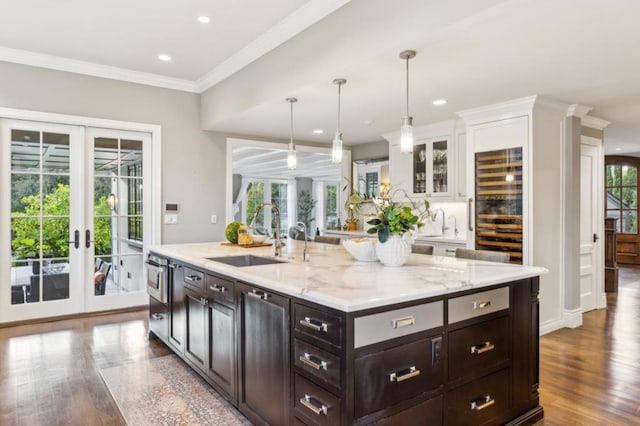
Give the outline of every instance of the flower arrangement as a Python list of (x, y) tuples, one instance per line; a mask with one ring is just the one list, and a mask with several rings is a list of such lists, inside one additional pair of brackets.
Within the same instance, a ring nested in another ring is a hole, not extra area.
[[(399, 192), (403, 193), (407, 200), (406, 206), (392, 200), (393, 196), (388, 200), (381, 200), (376, 203), (377, 214), (375, 218), (371, 219), (366, 222), (372, 227), (366, 232), (370, 234), (377, 234), (378, 239), (381, 243), (385, 243), (388, 239), (390, 235), (403, 234), (414, 230), (423, 226), (423, 217), (430, 216), (429, 203), (425, 198), (422, 208), (419, 208), (417, 204), (409, 198), (405, 190), (398, 189), (393, 192), (395, 196)], [(419, 214), (414, 214), (415, 210)]]

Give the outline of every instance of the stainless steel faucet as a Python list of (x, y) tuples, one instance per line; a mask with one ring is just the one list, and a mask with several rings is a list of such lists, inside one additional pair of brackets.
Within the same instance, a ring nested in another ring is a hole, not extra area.
[(457, 227), (457, 218), (454, 216), (449, 216), (450, 221), (452, 218), (454, 221), (454, 235), (457, 237), (459, 233), (459, 231)]
[(436, 220), (438, 211), (442, 212), (442, 228), (441, 230), (443, 236), (445, 232), (445, 231), (449, 229), (450, 228), (446, 227), (445, 218), (446, 216), (444, 210), (441, 208), (437, 208), (434, 214), (434, 220)]
[(300, 227), (301, 226), (304, 232), (304, 240), (305, 242), (303, 252), (303, 261), (308, 261), (307, 255), (308, 257), (307, 240), (307, 231), (305, 223), (299, 221), (299, 222), (296, 223), (296, 227)]
[(279, 257), (282, 255), (282, 248), (283, 244), (281, 240), (280, 219), (280, 215), (279, 210), (277, 206), (271, 203), (264, 203), (257, 206), (254, 213), (249, 225), (251, 227), (253, 227), (258, 214), (265, 207), (270, 205), (271, 209), (275, 216), (275, 232), (274, 239), (275, 237), (274, 245), (275, 251), (274, 256)]

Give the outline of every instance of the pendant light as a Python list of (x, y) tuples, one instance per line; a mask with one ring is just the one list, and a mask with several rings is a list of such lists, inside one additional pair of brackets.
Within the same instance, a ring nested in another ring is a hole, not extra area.
[(297, 165), (296, 150), (293, 141), (293, 104), (299, 100), (294, 97), (290, 97), (285, 100), (290, 103), (290, 142), (288, 146), (287, 161), (287, 168), (291, 170), (295, 170)]
[(341, 163), (343, 155), (343, 146), (342, 135), (340, 127), (340, 116), (341, 86), (346, 83), (346, 79), (339, 78), (332, 80), (334, 84), (338, 85), (338, 110), (337, 129), (333, 140), (332, 149), (332, 163)]
[(400, 58), (406, 61), (406, 115), (403, 117), (400, 132), (400, 147), (401, 153), (409, 154), (413, 153), (413, 144), (414, 140), (413, 137), (412, 118), (409, 114), (409, 60), (416, 56), (416, 52), (412, 50), (406, 50), (400, 53)]

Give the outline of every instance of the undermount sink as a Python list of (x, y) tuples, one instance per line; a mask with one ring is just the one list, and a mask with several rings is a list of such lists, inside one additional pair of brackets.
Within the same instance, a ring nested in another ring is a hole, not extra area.
[(223, 256), (219, 257), (209, 257), (205, 259), (209, 260), (214, 261), (237, 267), (241, 267), (274, 264), (282, 263), (284, 262), (275, 259), (257, 256), (248, 254), (248, 255)]

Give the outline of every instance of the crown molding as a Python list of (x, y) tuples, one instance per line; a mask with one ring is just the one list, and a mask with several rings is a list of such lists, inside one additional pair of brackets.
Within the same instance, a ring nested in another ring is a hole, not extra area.
[(581, 122), (582, 126), (596, 129), (601, 131), (605, 129), (612, 122), (606, 120), (586, 115), (581, 118)]
[(209, 72), (195, 82), (198, 92), (202, 93), (288, 40), (352, 0), (311, 0), (274, 26)]
[(196, 92), (196, 84), (192, 81), (136, 71), (94, 63), (66, 58), (23, 50), (9, 48), (0, 46), (0, 61), (3, 61), (44, 68), (117, 80), (189, 92)]
[(577, 104), (573, 104), (571, 105), (570, 105), (567, 111), (567, 115), (568, 117), (573, 116), (577, 117), (582, 118), (588, 114), (592, 109), (593, 111), (593, 107)]
[(487, 122), (508, 119), (531, 114), (535, 108), (540, 107), (560, 112), (566, 115), (571, 105), (538, 95), (533, 95), (508, 101), (471, 109), (461, 111), (456, 113), (469, 125), (472, 125)]

